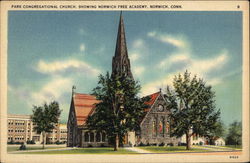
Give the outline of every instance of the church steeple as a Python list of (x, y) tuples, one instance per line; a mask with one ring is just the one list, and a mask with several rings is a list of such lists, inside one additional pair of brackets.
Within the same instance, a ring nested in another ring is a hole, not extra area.
[(127, 47), (126, 42), (125, 31), (123, 18), (122, 13), (121, 11), (120, 15), (120, 19), (118, 29), (116, 45), (115, 54), (113, 57), (112, 64), (112, 76), (116, 75), (120, 75), (124, 74), (124, 75), (129, 77), (133, 79), (133, 77), (131, 71), (130, 65), (130, 61), (128, 57)]

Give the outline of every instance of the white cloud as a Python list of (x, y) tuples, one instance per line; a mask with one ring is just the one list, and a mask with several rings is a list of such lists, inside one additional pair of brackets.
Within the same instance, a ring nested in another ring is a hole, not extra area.
[[(187, 70), (193, 74), (190, 75), (197, 75), (197, 77), (202, 78), (210, 85), (215, 85), (220, 84), (223, 82), (223, 78), (226, 74), (219, 76), (208, 76), (209, 73), (222, 69), (224, 65), (225, 66), (229, 59), (227, 50), (223, 50), (223, 51), (214, 57), (213, 58), (205, 59), (196, 59), (192, 57), (188, 54), (174, 54), (162, 61), (160, 63), (158, 67), (159, 68), (165, 72), (169, 75), (163, 77), (163, 78), (152, 81), (142, 86), (142, 93), (143, 95), (147, 95), (153, 93), (157, 91), (161, 88), (165, 87), (168, 85), (172, 85), (174, 75), (176, 75), (180, 73), (182, 74), (185, 70)], [(168, 73), (169, 69), (172, 69), (172, 71)], [(184, 66), (180, 66), (180, 64), (184, 64)], [(183, 63), (187, 63), (186, 65)]]
[(148, 83), (142, 86), (141, 93), (144, 96), (154, 93), (160, 90), (160, 88), (163, 89), (168, 85), (171, 85), (172, 81), (172, 79), (174, 76), (174, 74), (172, 73), (168, 75), (163, 78), (159, 79), (156, 80)]
[(187, 62), (191, 59), (190, 58), (189, 54), (185, 53), (175, 53), (173, 54), (169, 57), (168, 57), (161, 61), (160, 62), (158, 66), (158, 68), (165, 68), (165, 69), (169, 67), (173, 64), (183, 62)]
[(85, 44), (81, 43), (83, 44), (80, 44), (79, 50), (82, 52), (86, 51), (85, 50)]
[(138, 39), (133, 42), (132, 47), (136, 49), (140, 48), (144, 48), (145, 47), (145, 43), (144, 40), (140, 39)]
[(38, 105), (43, 103), (44, 102), (53, 101), (51, 100), (56, 100), (60, 102), (59, 100), (64, 94), (69, 92), (70, 91), (73, 84), (73, 80), (70, 78), (66, 78), (59, 76), (54, 76), (51, 81), (42, 86), (40, 90), (36, 91), (30, 93), (30, 100), (29, 100), (31, 104), (36, 104)]
[(184, 36), (182, 35), (172, 35), (158, 32), (154, 31), (148, 33), (148, 36), (158, 40), (164, 43), (167, 43), (178, 48), (186, 48), (188, 47), (188, 43)]
[(141, 66), (137, 66), (133, 67), (132, 71), (133, 69), (133, 74), (135, 74), (135, 76), (139, 76), (145, 71), (145, 67)]
[(137, 61), (140, 57), (141, 56), (137, 53), (132, 53), (129, 57), (132, 62), (133, 62)]
[(60, 104), (65, 102), (66, 101), (62, 100), (64, 98), (65, 94), (69, 94), (71, 92), (71, 88), (74, 83), (74, 82), (73, 78), (68, 78), (57, 75), (54, 75), (49, 81), (42, 85), (37, 90), (33, 90), (32, 88), (25, 86), (20, 87), (16, 87), (9, 85), (8, 84), (9, 92), (14, 95), (14, 97), (19, 99), (26, 103), (30, 108), (34, 105), (41, 105), (45, 102), (50, 102), (54, 100), (58, 101)]
[(86, 63), (83, 61), (76, 60), (70, 59), (72, 60), (59, 61), (47, 62), (43, 60), (41, 60), (39, 61), (37, 66), (36, 69), (38, 72), (48, 74), (55, 74), (63, 72), (68, 71), (76, 72), (85, 73), (89, 75), (93, 75), (95, 76), (99, 74), (100, 72), (100, 70), (92, 67), (92, 66), (87, 63)]
[(190, 44), (184, 35), (175, 35), (162, 33), (155, 31), (147, 33), (148, 37), (155, 39), (164, 43), (169, 44), (177, 48), (172, 54), (167, 54), (165, 59), (163, 59), (157, 64), (156, 68), (158, 68), (159, 73), (168, 75), (164, 75), (156, 80), (152, 80), (142, 86), (142, 94), (147, 95), (159, 91), (159, 89), (167, 86), (168, 85), (172, 85), (174, 75), (181, 74), (186, 70), (192, 73), (191, 76), (196, 75), (200, 78), (203, 78), (207, 84), (211, 85), (215, 85), (223, 83), (223, 78), (225, 74), (220, 76), (216, 75), (210, 75), (221, 70), (228, 63), (229, 57), (227, 50), (223, 50), (218, 54), (213, 57), (207, 58), (197, 58), (192, 55), (192, 50)]

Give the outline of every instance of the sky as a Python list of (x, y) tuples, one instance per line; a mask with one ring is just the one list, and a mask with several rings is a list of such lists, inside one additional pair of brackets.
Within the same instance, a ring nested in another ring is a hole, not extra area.
[[(61, 122), (66, 123), (69, 111), (73, 85), (76, 85), (76, 92), (89, 94), (97, 84), (99, 74), (104, 74), (112, 69), (112, 57), (115, 51), (116, 38), (120, 12), (116, 11), (9, 11), (8, 16), (8, 114), (32, 114), (33, 105), (41, 105), (45, 102), (58, 101), (62, 111)], [(163, 12), (157, 11), (125, 11), (123, 13), (128, 51), (134, 78), (140, 82), (142, 88), (139, 95), (144, 96), (159, 91), (160, 87), (164, 91), (167, 85), (171, 85), (175, 75), (182, 74), (187, 70), (203, 80), (214, 89), (217, 109), (221, 109), (221, 120), (227, 125), (233, 122), (242, 120), (242, 12), (215, 12), (167, 11)]]

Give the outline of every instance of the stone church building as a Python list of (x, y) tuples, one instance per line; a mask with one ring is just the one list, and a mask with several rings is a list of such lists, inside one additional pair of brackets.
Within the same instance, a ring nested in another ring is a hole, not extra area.
[[(135, 133), (136, 132), (128, 132), (126, 136), (125, 135), (124, 146), (129, 145), (150, 144), (162, 144), (177, 145), (181, 140), (174, 137), (170, 137), (170, 133), (171, 125), (169, 120), (170, 108), (167, 108), (167, 102), (163, 95), (161, 91), (152, 94), (148, 95), (150, 100), (146, 104), (150, 107), (145, 110), (145, 115), (140, 121), (140, 131)], [(106, 146), (110, 145), (108, 143), (107, 137), (105, 133), (97, 133), (89, 130), (86, 126), (86, 121), (88, 117), (93, 113), (95, 108), (95, 104), (99, 102), (94, 96), (88, 94), (76, 93), (73, 86), (72, 93), (71, 103), (70, 107), (67, 125), (68, 133), (67, 146), (76, 147)], [(117, 36), (115, 54), (112, 61), (112, 75), (119, 75), (123, 73), (128, 77), (133, 78), (131, 70), (130, 62), (127, 49), (124, 24), (122, 15), (121, 13), (119, 24)]]

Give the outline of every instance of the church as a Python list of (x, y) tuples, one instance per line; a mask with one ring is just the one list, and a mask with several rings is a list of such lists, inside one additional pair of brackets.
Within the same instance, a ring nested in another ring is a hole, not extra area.
[[(167, 107), (167, 102), (161, 90), (148, 96), (150, 100), (145, 103), (149, 106), (145, 111), (145, 115), (140, 121), (140, 131), (135, 133), (136, 132), (129, 132), (126, 134), (124, 142), (123, 141), (124, 146), (132, 146), (144, 144), (144, 145), (149, 144), (160, 145), (158, 144), (172, 145), (176, 145), (182, 141), (178, 138), (170, 136), (171, 125), (169, 117), (170, 113), (170, 108)], [(80, 93), (76, 93), (73, 86), (72, 93), (71, 104), (70, 106), (67, 125), (68, 132), (67, 141), (67, 146), (72, 147), (98, 147), (109, 146), (106, 134), (98, 132), (90, 131), (86, 126), (86, 121), (89, 116), (94, 112), (95, 108), (95, 104), (99, 102), (94, 96), (88, 94)], [(121, 12), (119, 23), (116, 43), (115, 54), (112, 61), (112, 75), (117, 75), (124, 73), (129, 77), (133, 79), (127, 48), (126, 41), (124, 23), (122, 14)]]

